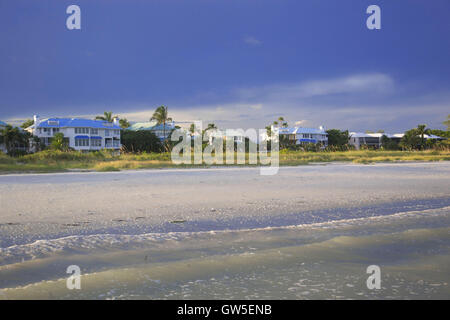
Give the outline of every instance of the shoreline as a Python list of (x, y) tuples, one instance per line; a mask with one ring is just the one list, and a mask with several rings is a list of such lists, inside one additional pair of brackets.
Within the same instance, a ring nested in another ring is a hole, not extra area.
[[(148, 224), (144, 219), (123, 221), (119, 221), (120, 225), (92, 226), (88, 230), (82, 223), (70, 225), (73, 227), (81, 227), (70, 230), (62, 225), (58, 231), (45, 237), (30, 237), (20, 240), (16, 237), (8, 241), (4, 236), (0, 240), (0, 250), (11, 247), (31, 245), (39, 241), (52, 241), (71, 237), (120, 236), (129, 237), (156, 234), (164, 235), (177, 234), (209, 233), (213, 234), (224, 232), (248, 232), (262, 230), (272, 230), (289, 228), (308, 227), (312, 228), (317, 226), (350, 223), (371, 219), (391, 218), (400, 215), (431, 211), (439, 211), (450, 212), (450, 198), (439, 197), (441, 198), (427, 198), (410, 201), (382, 203), (370, 206), (339, 208), (331, 208), (302, 212), (295, 212), (256, 219), (252, 217), (248, 219), (239, 216), (218, 221), (213, 219), (167, 221), (160, 225)], [(33, 230), (32, 224), (10, 224), (9, 227), (20, 226), (28, 230)], [(333, 212), (339, 212), (340, 217), (333, 219)], [(420, 206), (420, 210), (410, 210), (411, 207)], [(0, 223), (0, 228), (6, 225)], [(360, 214), (361, 210), (365, 214)]]
[(227, 228), (236, 229), (244, 227), (283, 226), (370, 215), (381, 215), (403, 211), (418, 205), (435, 208), (449, 206), (448, 181), (450, 166), (449, 162), (429, 163), (416, 162), (407, 164), (392, 163), (364, 164), (335, 163), (324, 165), (282, 167), (276, 176), (260, 176), (258, 168), (246, 167), (227, 167), (180, 169), (144, 169), (115, 172), (86, 172), (0, 175), (0, 199), (2, 203), (2, 212), (0, 216), (0, 247), (41, 239), (80, 234), (89, 234), (114, 232), (119, 234), (132, 233), (218, 230)]
[[(449, 162), (408, 164), (382, 163), (370, 165), (350, 163), (336, 163), (321, 165), (282, 167), (276, 176), (260, 176), (258, 168), (241, 167), (151, 170), (134, 170), (118, 172), (26, 174), (0, 176), (0, 294), (0, 299), (106, 299), (131, 299), (137, 297), (145, 299), (228, 298), (306, 299), (348, 298), (367, 299), (416, 298), (440, 298), (448, 296), (448, 268), (450, 232)], [(383, 291), (368, 291), (366, 285), (366, 267), (372, 264), (380, 265), (383, 273)], [(80, 266), (83, 274), (82, 290), (72, 291), (66, 289), (67, 268), (70, 264)], [(241, 291), (244, 282), (248, 291)]]

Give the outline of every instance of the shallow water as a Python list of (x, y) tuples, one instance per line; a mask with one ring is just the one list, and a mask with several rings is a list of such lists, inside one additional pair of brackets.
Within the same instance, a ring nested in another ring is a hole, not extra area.
[[(450, 208), (444, 199), (434, 201), (403, 204), (398, 203), (386, 204), (380, 207), (338, 210), (318, 222), (309, 219), (294, 225), (285, 225), (292, 222), (288, 216), (284, 226), (279, 219), (271, 226), (249, 228), (244, 223), (242, 229), (209, 231), (157, 232), (142, 234), (102, 234), (78, 235), (14, 245), (0, 249), (0, 298), (7, 299), (183, 299), (362, 299), (450, 299)], [(68, 290), (66, 286), (66, 267), (77, 264), (82, 269), (81, 290)], [(369, 290), (366, 285), (367, 276), (366, 268), (370, 265), (378, 265), (381, 269), (381, 290)], [(388, 212), (386, 208), (398, 208)]]

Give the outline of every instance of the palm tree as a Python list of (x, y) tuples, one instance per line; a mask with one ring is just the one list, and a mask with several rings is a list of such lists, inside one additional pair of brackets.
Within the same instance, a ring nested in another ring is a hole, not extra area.
[(442, 123), (447, 126), (447, 130), (450, 131), (450, 115), (448, 115), (447, 118), (447, 120)]
[(218, 129), (216, 125), (213, 123), (209, 123), (206, 129), (205, 130), (205, 131)]
[(424, 135), (429, 133), (429, 129), (426, 129), (426, 125), (421, 124), (423, 125), (418, 125), (417, 130), (416, 128), (417, 136), (418, 134), (421, 138), (421, 149), (423, 149), (425, 145), (425, 140)]
[(12, 127), (11, 125), (7, 125), (2, 129), (0, 129), (0, 142), (4, 143), (8, 154), (13, 154), (16, 149), (16, 147), (20, 144), (28, 144), (28, 138), (27, 134), (23, 133), (16, 127)]
[(113, 122), (114, 118), (116, 118), (119, 116), (113, 116), (113, 112), (111, 111), (105, 111), (103, 115), (104, 116), (97, 116), (96, 115), (95, 120), (101, 120), (109, 122)]
[(23, 123), (21, 123), (23, 124), (19, 126), (24, 129), (25, 129), (33, 125), (34, 124), (34, 120), (32, 119), (28, 119)]
[(168, 117), (168, 107), (161, 105), (161, 106), (157, 108), (150, 119), (150, 121), (154, 121), (154, 119), (157, 123), (159, 125), (163, 124), (163, 134), (165, 140), (166, 138), (165, 132), (166, 124), (167, 122), (171, 122), (172, 120), (172, 118)]
[(281, 126), (285, 128), (288, 127), (288, 123), (285, 121), (284, 117), (280, 116), (278, 119), (278, 120), (279, 121), (274, 121), (274, 125), (275, 123), (276, 122), (277, 125), (279, 123), (277, 122), (281, 123)]
[(189, 128), (189, 132), (193, 135), (195, 132), (196, 128), (194, 123), (192, 123)]
[(192, 123), (189, 128), (189, 133), (190, 131), (191, 135), (193, 135), (197, 133), (199, 133), (199, 129), (197, 127), (194, 123)]
[(268, 137), (271, 137), (272, 133), (271, 126), (266, 126), (265, 129), (266, 129), (266, 133)]
[(129, 121), (125, 118), (121, 119), (120, 118), (119, 123), (121, 128), (125, 129), (129, 127), (130, 127), (130, 125)]

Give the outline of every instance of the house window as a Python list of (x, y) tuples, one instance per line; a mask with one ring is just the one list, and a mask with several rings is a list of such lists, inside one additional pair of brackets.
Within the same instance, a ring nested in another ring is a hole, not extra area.
[(89, 139), (75, 139), (75, 146), (83, 147), (84, 146), (89, 146)]
[(91, 129), (91, 134), (98, 134), (98, 129)]
[(88, 134), (89, 132), (89, 128), (75, 128), (75, 133), (78, 134)]
[(101, 139), (91, 139), (91, 146), (96, 147), (100, 147), (102, 146), (102, 142)]

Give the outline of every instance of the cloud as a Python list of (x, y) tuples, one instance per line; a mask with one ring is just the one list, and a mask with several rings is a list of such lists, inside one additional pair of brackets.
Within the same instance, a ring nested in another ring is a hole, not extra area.
[[(348, 129), (352, 131), (359, 131), (383, 129), (387, 131), (400, 131), (415, 127), (419, 123), (424, 123), (433, 128), (443, 128), (442, 122), (447, 115), (450, 108), (450, 92), (427, 92), (419, 93), (409, 88), (407, 83), (396, 82), (390, 75), (382, 73), (365, 73), (325, 79), (316, 79), (292, 83), (282, 83), (260, 86), (236, 88), (227, 92), (220, 91), (208, 93), (210, 103), (192, 103), (192, 101), (202, 101), (196, 96), (189, 100), (168, 102), (170, 116), (180, 123), (188, 124), (201, 119), (205, 124), (213, 122), (222, 128), (263, 128), (282, 115), (292, 125), (299, 125), (307, 127), (317, 127), (322, 124), (327, 128)], [(138, 101), (108, 106), (108, 110), (113, 110), (122, 117), (126, 117), (130, 121), (148, 121), (154, 111), (149, 105)], [(56, 116), (72, 116), (92, 118), (97, 114), (86, 115), (57, 114)], [(91, 110), (103, 110), (105, 106), (92, 106)], [(78, 106), (68, 106), (60, 110), (74, 110)], [(135, 110), (126, 112), (122, 110)]]
[(259, 40), (251, 36), (248, 36), (244, 37), (243, 41), (247, 44), (249, 45), (256, 46), (262, 45), (262, 41)]
[(394, 85), (394, 81), (389, 75), (378, 73), (364, 74), (352, 75), (345, 77), (321, 80), (316, 80), (297, 83), (281, 84), (258, 87), (242, 88), (236, 90), (237, 96), (242, 99), (251, 99), (260, 98), (274, 100), (281, 99), (284, 101), (288, 99), (298, 99), (341, 94), (370, 93), (387, 93), (392, 92)]
[(309, 120), (298, 120), (297, 122), (296, 120), (294, 124), (297, 126), (303, 126), (303, 127), (307, 126), (310, 122)]

